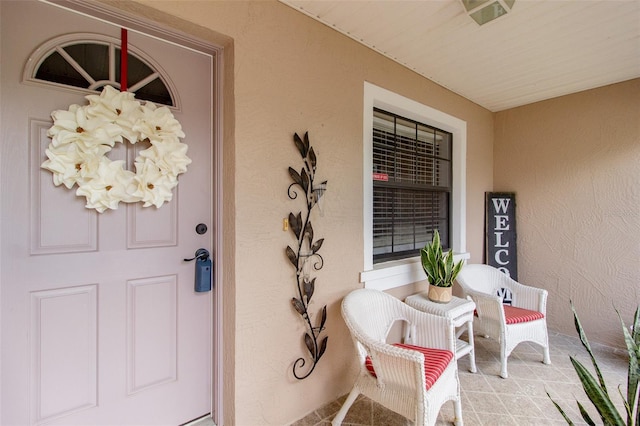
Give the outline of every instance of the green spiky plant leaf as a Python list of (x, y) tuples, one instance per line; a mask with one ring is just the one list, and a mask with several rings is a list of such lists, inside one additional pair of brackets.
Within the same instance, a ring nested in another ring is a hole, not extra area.
[(587, 338), (576, 311), (574, 306), (572, 302), (570, 302), (574, 318), (574, 324), (577, 331), (582, 345), (586, 349), (596, 373), (599, 383), (603, 390), (606, 395), (607, 393), (606, 384), (600, 370)]
[(604, 424), (611, 425), (624, 425), (623, 420), (610, 397), (605, 387), (598, 383), (591, 373), (578, 361), (571, 357), (569, 357), (582, 384), (583, 388), (589, 399), (598, 412)]
[(623, 330), (626, 344), (629, 355), (629, 359), (627, 385), (627, 399), (625, 402), (625, 407), (627, 411), (627, 420), (629, 424), (633, 424), (632, 420), (634, 420), (636, 425), (640, 425), (640, 412), (639, 408), (640, 386), (640, 308), (638, 308), (635, 313), (632, 327), (630, 332), (626, 327), (619, 313), (617, 311)]
[(559, 411), (567, 423), (568, 424), (572, 426), (575, 424), (572, 421), (565, 412), (556, 401), (555, 402), (547, 390), (545, 392), (554, 405)]
[[(640, 369), (639, 365), (640, 353), (640, 307), (636, 308), (632, 329), (628, 330), (618, 311), (616, 310), (621, 323), (629, 356), (629, 363), (627, 383), (627, 393), (626, 398), (619, 392), (624, 403), (626, 414), (626, 422), (616, 408), (607, 390), (604, 379), (573, 304), (571, 301), (571, 308), (573, 313), (575, 326), (582, 345), (587, 351), (596, 374), (595, 378), (582, 363), (570, 356), (570, 360), (580, 380), (586, 394), (601, 418), (604, 425), (640, 426), (640, 417), (638, 407)], [(579, 410), (584, 421), (590, 425), (595, 425), (583, 405), (577, 401)], [(569, 425), (573, 423), (565, 412), (547, 392), (547, 394)]]
[(442, 287), (451, 287), (455, 279), (463, 266), (463, 260), (454, 264), (453, 253), (451, 249), (444, 255), (438, 230), (435, 230), (431, 243), (427, 243), (421, 250), (421, 262), (429, 283), (435, 286)]
[(581, 415), (585, 421), (589, 426), (596, 426), (594, 421), (593, 421), (588, 413), (584, 407), (581, 403), (577, 401), (578, 408)]

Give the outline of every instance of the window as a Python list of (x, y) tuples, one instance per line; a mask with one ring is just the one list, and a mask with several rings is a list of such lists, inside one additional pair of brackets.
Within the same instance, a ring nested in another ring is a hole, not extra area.
[[(443, 112), (369, 83), (364, 82), (363, 129), (363, 215), (364, 233), (363, 269), (359, 280), (368, 288), (384, 290), (409, 284), (426, 279), (420, 263), (419, 250), (430, 237), (431, 233), (418, 231), (425, 223), (429, 226), (437, 227), (454, 253), (456, 261), (470, 256), (466, 253), (465, 205), (466, 177), (466, 122)], [(394, 164), (393, 181), (389, 172), (387, 183), (383, 174), (377, 176), (374, 182), (374, 129), (377, 125), (377, 136), (384, 130), (390, 131), (392, 125), (402, 138), (401, 153), (403, 160)], [(417, 188), (431, 195), (420, 195), (418, 204), (427, 215), (420, 217), (402, 209), (392, 219), (405, 227), (390, 233), (382, 215), (374, 219), (374, 203), (385, 203), (384, 195), (378, 195), (390, 188), (399, 187), (401, 204), (395, 203), (402, 208), (404, 201), (416, 196)], [(430, 165), (413, 163), (413, 171), (406, 171), (417, 149), (427, 152), (430, 144), (432, 151)], [(407, 143), (410, 138), (419, 148), (409, 148)], [(401, 177), (399, 185), (395, 181), (396, 172)], [(412, 149), (414, 153), (410, 156), (404, 152)], [(408, 177), (412, 173), (420, 178)], [(406, 183), (406, 188), (400, 188)]]
[[(87, 91), (100, 92), (105, 84), (120, 88), (121, 51), (119, 46), (120, 40), (108, 36), (90, 35), (95, 39), (87, 40), (85, 34), (69, 34), (49, 41), (38, 48), (28, 62), (24, 77), (26, 81), (51, 83), (61, 86)], [(164, 105), (178, 107), (176, 100), (168, 83), (168, 79), (162, 75), (159, 67), (154, 65), (150, 58), (143, 58), (143, 53), (130, 46), (127, 57), (127, 69), (128, 91), (135, 93), (137, 99), (145, 100)]]
[(444, 249), (449, 248), (449, 221), (452, 167), (451, 154), (452, 137), (451, 133), (378, 109), (374, 107), (373, 120), (373, 256), (374, 264), (386, 260), (412, 257), (418, 255), (421, 248), (432, 238), (434, 230), (438, 229)]

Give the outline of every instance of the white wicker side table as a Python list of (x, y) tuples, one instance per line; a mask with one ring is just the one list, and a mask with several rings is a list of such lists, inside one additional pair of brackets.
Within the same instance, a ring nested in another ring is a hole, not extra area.
[[(437, 303), (428, 299), (426, 291), (409, 296), (404, 301), (410, 306), (421, 311), (440, 316), (452, 319), (456, 328), (456, 339), (457, 337), (455, 358), (456, 360), (468, 354), (470, 358), (470, 367), (469, 371), (473, 373), (477, 372), (475, 361), (473, 330), (473, 321), (475, 304), (472, 300), (460, 298), (453, 296), (449, 303)], [(467, 341), (462, 340), (460, 337), (465, 330), (467, 331)], [(405, 338), (410, 337), (405, 334)]]

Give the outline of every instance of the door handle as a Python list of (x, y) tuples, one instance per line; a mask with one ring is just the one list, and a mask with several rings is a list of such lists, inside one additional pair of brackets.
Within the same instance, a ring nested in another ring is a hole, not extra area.
[(195, 271), (194, 288), (195, 292), (207, 292), (212, 290), (212, 262), (208, 250), (201, 248), (195, 252), (195, 256), (189, 259), (185, 258), (184, 261), (191, 261), (195, 260)]

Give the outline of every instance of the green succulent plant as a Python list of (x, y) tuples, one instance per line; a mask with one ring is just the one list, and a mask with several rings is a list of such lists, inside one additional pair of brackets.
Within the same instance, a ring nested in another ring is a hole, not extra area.
[[(629, 356), (626, 399), (618, 385), (618, 392), (624, 403), (626, 413), (622, 414), (617, 410), (610, 396), (597, 362), (594, 356), (575, 309), (571, 302), (575, 326), (582, 344), (589, 354), (597, 379), (586, 369), (584, 365), (570, 355), (570, 360), (580, 380), (586, 394), (601, 418), (604, 425), (627, 426), (640, 426), (640, 414), (638, 407), (640, 391), (639, 387), (640, 369), (639, 361), (640, 357), (640, 306), (636, 309), (631, 331), (626, 327), (618, 311), (616, 311), (620, 320)], [(581, 403), (576, 401), (583, 420), (590, 425), (596, 425)], [(548, 392), (546, 393), (569, 425), (573, 425), (572, 421), (558, 403), (552, 399)]]
[(455, 279), (463, 266), (464, 260), (454, 263), (452, 250), (450, 250), (444, 255), (438, 230), (435, 230), (431, 242), (426, 244), (421, 250), (421, 262), (429, 283), (435, 286), (442, 287), (451, 287)]

